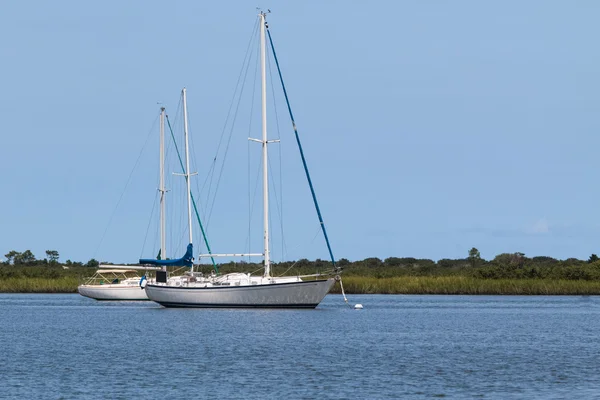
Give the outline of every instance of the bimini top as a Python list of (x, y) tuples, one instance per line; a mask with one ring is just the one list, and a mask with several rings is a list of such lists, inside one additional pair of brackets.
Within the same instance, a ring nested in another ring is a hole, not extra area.
[(137, 271), (136, 270), (126, 269), (100, 269), (95, 272), (100, 274), (105, 273), (137, 273)]

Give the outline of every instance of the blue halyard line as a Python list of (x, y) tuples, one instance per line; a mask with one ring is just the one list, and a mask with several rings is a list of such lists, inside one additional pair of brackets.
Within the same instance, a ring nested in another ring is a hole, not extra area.
[(316, 210), (328, 249), (334, 269), (337, 268), (328, 237), (323, 219), (320, 210), (307, 165), (301, 144), (287, 93), (283, 79), (280, 67), (270, 32), (267, 26), (266, 29), (269, 39), (275, 62), (277, 67), (278, 73), (283, 90), (285, 99), (292, 123), (296, 139), (306, 175), (309, 185)]
[[(191, 198), (192, 202), (203, 237), (208, 253), (212, 254), (203, 226), (197, 208), (195, 200), (192, 193), (190, 193)], [(182, 159), (179, 151), (169, 119), (167, 114), (166, 118), (167, 122), (173, 141), (183, 173), (185, 174), (185, 169), (183, 165)], [(211, 256), (211, 260), (216, 273), (218, 274), (219, 272), (215, 262), (214, 257)], [(189, 178), (186, 176), (186, 180)]]

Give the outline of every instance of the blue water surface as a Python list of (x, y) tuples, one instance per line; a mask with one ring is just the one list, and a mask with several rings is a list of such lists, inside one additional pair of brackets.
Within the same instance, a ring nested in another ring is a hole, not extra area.
[(328, 295), (316, 310), (255, 310), (165, 309), (151, 302), (99, 302), (76, 295), (18, 294), (0, 294), (0, 399), (131, 399), (135, 398), (288, 399), (480, 398), (485, 399), (545, 399), (600, 398), (600, 297), (532, 296), (414, 296), (372, 295), (350, 296), (350, 302), (364, 304), (364, 310), (351, 310), (338, 295)]

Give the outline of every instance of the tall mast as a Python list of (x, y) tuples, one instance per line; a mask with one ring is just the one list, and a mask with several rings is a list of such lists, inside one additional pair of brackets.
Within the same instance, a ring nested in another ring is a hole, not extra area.
[(263, 215), (264, 237), (264, 277), (270, 277), (270, 263), (269, 240), (269, 209), (268, 198), (269, 194), (268, 185), (268, 167), (267, 162), (268, 158), (267, 149), (268, 142), (267, 135), (266, 84), (266, 45), (265, 36), (266, 14), (261, 11), (260, 16), (260, 45), (261, 67), (262, 111), (262, 145), (263, 167)]
[[(165, 210), (165, 195), (166, 193), (164, 175), (164, 130), (165, 108), (161, 106), (160, 121), (160, 152), (159, 150), (160, 158), (159, 164), (160, 172), (160, 181), (159, 185), (160, 199), (160, 217), (161, 255), (161, 259), (167, 259), (166, 248), (166, 233)], [(166, 266), (163, 266), (163, 270), (166, 270)]]
[(190, 181), (189, 156), (188, 133), (187, 105), (186, 92), (186, 88), (183, 88), (182, 92), (183, 100), (183, 109), (184, 129), (185, 151), (186, 165), (186, 169), (184, 174), (186, 179), (187, 191), (188, 218), (189, 242), (191, 244), (193, 243), (192, 238), (192, 227), (191, 194)]

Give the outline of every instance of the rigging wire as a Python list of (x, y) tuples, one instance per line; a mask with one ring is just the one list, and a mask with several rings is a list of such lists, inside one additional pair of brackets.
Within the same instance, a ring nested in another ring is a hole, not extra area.
[(99, 243), (93, 254), (94, 260), (103, 242), (114, 217), (119, 206), (123, 198), (125, 192), (131, 181), (131, 179), (136, 168), (147, 145), (159, 118), (159, 115), (157, 115), (153, 123), (151, 128), (148, 133), (147, 137), (137, 158), (132, 169), (129, 174), (124, 187), (120, 195), (116, 205), (112, 212), (106, 227), (102, 235)]
[[(209, 254), (211, 253), (210, 245), (209, 245), (205, 230), (201, 221), (198, 211), (195, 199), (192, 193), (189, 193), (192, 203), (203, 238)], [(167, 116), (166, 120), (172, 137), (182, 170), (184, 171), (184, 174), (190, 172), (185, 170), (181, 156), (175, 140), (175, 137), (168, 118)], [(218, 274), (219, 272), (213, 257), (211, 256), (211, 260), (216, 273)], [(187, 175), (186, 180), (190, 178)]]
[[(248, 255), (252, 252), (250, 250), (251, 244), (251, 220), (252, 210), (251, 203), (252, 205), (251, 194), (251, 188), (250, 184), (251, 180), (250, 169), (251, 169), (250, 152), (250, 142), (248, 139), (247, 144), (247, 177), (248, 199), (248, 230), (247, 243), (248, 245), (247, 250)], [(252, 121), (250, 119), (249, 126), (249, 136), (250, 138), (250, 133)], [(248, 256), (248, 262), (250, 262), (252, 257)]]
[[(248, 151), (247, 155), (248, 163), (248, 195), (249, 200), (248, 207), (249, 205), (248, 228), (248, 236), (247, 240), (248, 244), (248, 253), (250, 253), (251, 241), (251, 219), (253, 208), (253, 204), (250, 198), (250, 162), (251, 152), (250, 150), (251, 142), (249, 139), (247, 142), (247, 147)], [(254, 75), (254, 80), (251, 98), (251, 104), (249, 118), (248, 131), (247, 135), (250, 139), (252, 130), (252, 117), (254, 113), (254, 105), (256, 94), (257, 77), (259, 61), (258, 53), (258, 49), (257, 47), (256, 55), (256, 59)], [(254, 197), (256, 194), (256, 184), (255, 188)], [(250, 255), (248, 258), (250, 262)]]
[[(199, 170), (196, 162), (196, 158), (194, 155), (196, 154), (194, 138), (194, 135), (190, 133), (194, 132), (193, 128), (192, 119), (188, 113), (188, 135), (190, 150), (191, 157), (190, 158), (190, 165), (191, 171), (196, 171), (195, 174)], [(197, 192), (199, 192), (198, 179), (193, 179), (192, 182), (194, 182), (196, 187)], [(202, 247), (202, 243), (201, 240), (198, 244), (197, 252), (202, 253), (201, 249)], [(202, 211), (202, 204), (199, 205)], [(191, 192), (191, 187), (190, 190)]]
[[(217, 159), (219, 155), (225, 133), (230, 120), (231, 114), (240, 85), (241, 80), (244, 73), (244, 68), (247, 68), (246, 64), (248, 60), (248, 56), (253, 38), (256, 34), (258, 24), (255, 23), (252, 29), (242, 64), (230, 103), (226, 117), (215, 153), (202, 187), (202, 191), (203, 193), (207, 183), (209, 184), (205, 203), (206, 205), (210, 204), (211, 191), (213, 182)], [(208, 209), (203, 209), (203, 216), (205, 220)], [(208, 220), (207, 222), (207, 230), (208, 228)], [(212, 207), (211, 212), (212, 214)]]
[[(195, 184), (199, 199), (202, 197), (202, 193), (205, 187), (207, 181), (214, 173), (215, 163), (211, 161), (211, 165), (205, 179), (201, 190), (198, 179), (194, 179), (193, 181)], [(189, 137), (191, 154), (196, 154), (194, 136), (190, 134)], [(200, 202), (200, 207), (202, 214), (202, 219), (206, 220), (207, 209), (203, 202)], [(191, 166), (192, 170), (199, 171), (199, 167), (196, 161), (196, 157), (191, 157)], [(189, 132), (193, 132), (193, 127), (191, 118), (188, 114), (188, 122)], [(206, 228), (208, 233), (208, 225)], [(202, 244), (201, 242), (199, 248)], [(210, 194), (210, 187), (209, 192)]]
[[(276, 204), (279, 208), (278, 209), (280, 220), (281, 248), (281, 260), (283, 261), (286, 254), (285, 249), (284, 224), (283, 215), (283, 182), (282, 155), (283, 147), (279, 141), (278, 151), (279, 165), (279, 178), (280, 196), (279, 203), (278, 205), (276, 191), (275, 193), (276, 199)], [(270, 57), (266, 57), (268, 61), (268, 68), (271, 85), (274, 113), (277, 130), (277, 140), (281, 140), (280, 128), (274, 87), (272, 74), (271, 59)], [(270, 53), (268, 46), (267, 48), (267, 53)]]
[[(279, 216), (279, 221), (282, 221), (283, 217), (282, 214), (282, 210), (280, 210), (280, 208), (279, 199), (277, 195), (277, 191), (275, 187), (273, 187), (272, 191), (275, 197), (275, 202), (278, 218)], [(274, 181), (272, 170), (268, 170), (269, 173), (271, 181)], [(283, 260), (283, 251), (281, 255), (282, 257), (282, 262)], [(270, 162), (270, 155), (268, 156), (269, 160), (269, 164)], [(283, 235), (282, 237), (282, 242), (283, 240)]]
[[(300, 247), (301, 246), (307, 247), (308, 245), (312, 244), (318, 235), (320, 230), (320, 227), (318, 227), (312, 239), (307, 243), (297, 245), (296, 247), (291, 250), (294, 250)], [(281, 274), (277, 276), (283, 276), (291, 269), (300, 261), (300, 260), (301, 259), (297, 260), (286, 270)]]
[[(200, 199), (204, 191), (209, 180), (212, 182), (212, 177), (214, 174), (216, 164), (214, 161), (216, 161), (216, 157), (211, 163), (201, 188), (198, 191)], [(210, 192), (210, 185), (206, 197), (206, 201), (200, 203), (202, 214), (203, 219), (206, 220), (206, 216), (207, 210), (206, 206), (209, 202)], [(198, 180), (196, 180), (196, 184), (198, 187)], [(205, 204), (204, 208), (201, 207)]]
[(308, 182), (315, 207), (326, 243), (333, 266), (336, 268), (335, 260), (327, 234), (325, 226), (316, 197), (306, 162), (304, 154), (290, 104), (279, 64), (270, 32), (267, 25), (267, 32), (274, 58), (277, 68), (283, 91), (291, 121), (293, 126), (296, 140), (304, 167), (306, 177)]
[(158, 197), (158, 192), (154, 197), (154, 201), (152, 207), (151, 212), (146, 231), (139, 258), (141, 259), (143, 258), (143, 254), (147, 239), (150, 228), (150, 227), (156, 206), (156, 202)]
[[(243, 73), (244, 79), (242, 80), (242, 84), (233, 116), (225, 150), (224, 153), (219, 174), (216, 185), (210, 208), (209, 207), (207, 222), (207, 226), (209, 225), (217, 196), (229, 148), (233, 132), (237, 118), (238, 112), (246, 82), (246, 77), (249, 69), (250, 61), (248, 57), (250, 46), (254, 37), (258, 31), (258, 23), (257, 23), (248, 45), (246, 56), (244, 62), (248, 59), (245, 72)], [(242, 76), (242, 72), (245, 66), (242, 66), (242, 70), (238, 79), (238, 85)], [(229, 110), (231, 111), (233, 104), (233, 100)], [(222, 135), (224, 134), (226, 125), (225, 124)], [(227, 117), (226, 124), (229, 118), (229, 111)], [(234, 94), (234, 100), (235, 98), (235, 92)]]
[[(256, 179), (255, 178), (254, 192), (252, 198), (252, 202), (250, 207), (250, 211), (249, 220), (251, 221), (255, 203), (258, 190), (259, 183), (260, 179), (261, 166), (260, 162), (257, 166)], [(251, 252), (250, 249), (251, 245), (250, 238), (250, 234), (247, 239), (248, 241), (248, 245), (249, 253)], [(247, 258), (250, 260), (250, 257)]]
[[(157, 201), (161, 197), (160, 186), (160, 172), (156, 183), (157, 189), (154, 201), (150, 215), (149, 220), (140, 255), (139, 259), (143, 258), (143, 254), (146, 244), (146, 240), (148, 236)], [(158, 248), (162, 251), (161, 243), (157, 247), (158, 237), (160, 234), (160, 228), (154, 231), (152, 247), (154, 249)], [(165, 153), (166, 158), (167, 149), (164, 149)], [(161, 255), (161, 257), (166, 257), (166, 255)], [(160, 211), (159, 213), (159, 219), (160, 217)]]
[[(176, 207), (167, 207), (168, 219), (169, 221), (173, 221), (173, 223), (169, 224), (169, 248), (171, 249), (170, 253), (176, 255), (183, 251), (182, 249), (187, 245), (181, 236), (178, 240), (178, 235), (181, 230), (180, 227), (184, 226), (184, 214), (180, 212), (176, 214), (175, 210), (180, 210), (184, 209), (185, 196), (172, 196), (173, 198), (172, 204), (176, 204), (176, 201), (179, 201)], [(181, 186), (181, 179), (173, 179), (173, 173), (176, 172), (171, 164), (172, 163), (166, 163), (165, 168), (167, 168), (166, 175), (168, 177), (172, 187), (170, 191), (174, 194), (184, 192)], [(174, 114), (175, 116), (174, 122), (170, 129), (173, 130), (177, 130), (180, 119), (182, 119), (182, 97), (179, 96), (178, 104)], [(165, 140), (169, 150), (172, 146), (176, 148), (177, 144), (173, 138), (172, 140)], [(166, 119), (170, 121), (168, 112), (166, 115)]]
[(258, 31), (259, 24), (260, 23), (256, 22), (253, 27), (248, 43), (243, 61), (233, 94), (225, 121), (215, 154), (213, 161), (215, 163), (221, 147), (223, 139), (229, 120), (233, 106), (242, 76), (244, 72), (244, 68), (247, 61), (249, 62), (248, 56), (250, 53), (251, 44)]
[[(166, 215), (164, 217), (166, 221), (172, 221), (173, 216), (172, 207), (167, 207), (170, 203), (169, 196), (165, 195), (170, 191), (166, 188), (171, 186), (170, 173), (171, 173), (170, 168), (167, 167), (166, 161), (163, 166), (164, 170), (164, 179), (165, 185), (164, 189), (166, 190), (164, 198)], [(165, 254), (161, 254), (162, 259), (168, 259), (169, 252), (172, 248), (172, 243), (168, 243), (170, 238), (172, 238), (173, 230), (173, 224), (169, 223), (170, 224), (166, 224), (165, 239)], [(170, 141), (165, 141), (165, 149), (164, 160), (170, 159), (172, 145)], [(170, 232), (167, 236), (167, 229)], [(166, 109), (164, 114), (167, 115)]]

